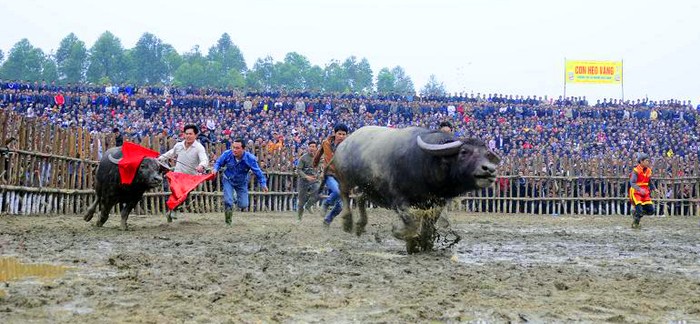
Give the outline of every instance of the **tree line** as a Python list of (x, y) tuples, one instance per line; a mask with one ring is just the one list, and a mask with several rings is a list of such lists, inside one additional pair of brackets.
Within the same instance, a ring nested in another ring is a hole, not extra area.
[[(411, 95), (416, 93), (413, 82), (402, 67), (383, 68), (377, 73), (375, 82), (374, 74), (367, 59), (351, 56), (342, 61), (332, 60), (323, 67), (311, 63), (305, 56), (295, 52), (288, 53), (282, 61), (276, 61), (270, 56), (257, 59), (249, 69), (240, 49), (232, 41), (228, 33), (224, 33), (205, 55), (197, 45), (187, 52), (180, 54), (170, 45), (151, 33), (144, 33), (133, 48), (125, 49), (118, 37), (106, 30), (96, 41), (91, 48), (87, 48), (85, 43), (72, 33), (63, 38), (55, 52), (47, 53), (34, 46), (25, 38), (16, 43), (6, 55), (0, 50), (0, 78), (7, 80), (38, 81), (55, 81), (59, 84), (87, 83), (104, 85), (115, 84), (165, 85), (241, 89), (256, 91), (284, 90), (302, 92), (370, 93)], [(443, 84), (432, 74), (429, 80), (419, 93), (425, 96), (441, 96), (446, 94)]]

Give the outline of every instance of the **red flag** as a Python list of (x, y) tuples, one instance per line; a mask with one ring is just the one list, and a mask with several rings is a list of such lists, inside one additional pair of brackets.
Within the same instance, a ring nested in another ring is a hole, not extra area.
[(200, 175), (193, 175), (177, 172), (169, 172), (165, 175), (170, 185), (171, 194), (166, 204), (170, 210), (172, 210), (186, 200), (188, 193), (195, 189), (200, 184), (205, 181), (213, 179), (217, 176), (213, 173)]
[(131, 184), (140, 165), (144, 157), (150, 157), (155, 158), (160, 155), (159, 153), (134, 143), (126, 141), (123, 143), (122, 150), (123, 157), (119, 162), (118, 167), (122, 184)]

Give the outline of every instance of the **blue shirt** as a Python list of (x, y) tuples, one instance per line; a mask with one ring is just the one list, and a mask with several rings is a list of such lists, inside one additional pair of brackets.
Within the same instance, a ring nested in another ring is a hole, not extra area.
[(257, 159), (252, 153), (245, 151), (240, 161), (237, 161), (231, 150), (226, 150), (217, 160), (214, 165), (214, 169), (217, 173), (221, 167), (226, 167), (224, 174), (225, 179), (232, 182), (237, 185), (243, 185), (249, 183), (249, 171), (252, 170), (262, 187), (266, 187), (266, 178), (259, 166), (257, 162)]

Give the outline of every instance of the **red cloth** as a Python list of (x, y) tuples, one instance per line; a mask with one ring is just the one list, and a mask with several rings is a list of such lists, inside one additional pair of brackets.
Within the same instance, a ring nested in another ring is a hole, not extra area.
[(155, 158), (161, 155), (157, 152), (131, 142), (125, 141), (122, 147), (122, 151), (123, 157), (119, 163), (118, 167), (122, 184), (131, 184), (144, 157), (150, 157)]
[(200, 175), (193, 175), (177, 172), (169, 172), (165, 175), (170, 185), (171, 195), (166, 203), (168, 208), (171, 210), (178, 206), (186, 200), (188, 193), (195, 189), (200, 184), (205, 181), (213, 179), (217, 176), (213, 173)]

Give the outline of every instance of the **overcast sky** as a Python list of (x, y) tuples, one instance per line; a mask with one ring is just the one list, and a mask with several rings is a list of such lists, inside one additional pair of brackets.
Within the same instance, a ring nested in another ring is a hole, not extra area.
[[(175, 1), (128, 0), (112, 1), (74, 1), (0, 0), (0, 48), (7, 55), (14, 44), (24, 38), (46, 52), (55, 51), (63, 38), (73, 31), (90, 49), (100, 34), (108, 30), (120, 39), (124, 48), (132, 48), (144, 32), (149, 32), (175, 47), (181, 55), (198, 44), (204, 55), (225, 31), (243, 52), (249, 69), (258, 58), (269, 55), (279, 62), (286, 53), (294, 51), (306, 56), (313, 64), (324, 66), (333, 59), (341, 61), (352, 55), (369, 60), (375, 75), (383, 67), (403, 66), (419, 91), (433, 73), (449, 92), (470, 92), (560, 96), (564, 90), (564, 60), (624, 60), (624, 98), (691, 99), (696, 104), (700, 102), (700, 86), (696, 80), (700, 73), (700, 0), (633, 1), (589, 0), (582, 1), (440, 0), (339, 0)], [(621, 87), (609, 85), (569, 85), (567, 95), (587, 95), (590, 100), (603, 97), (621, 97)]]

